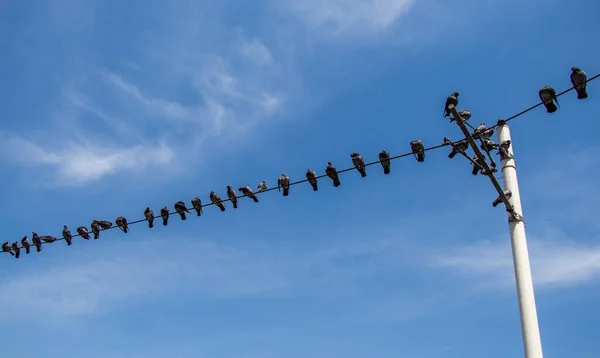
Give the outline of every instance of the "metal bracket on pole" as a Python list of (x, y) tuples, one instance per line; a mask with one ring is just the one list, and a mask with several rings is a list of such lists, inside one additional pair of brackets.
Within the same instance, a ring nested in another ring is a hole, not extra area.
[(523, 217), (519, 214), (515, 212), (514, 208), (505, 194), (500, 184), (493, 174), (492, 170), (485, 159), (485, 156), (481, 152), (472, 136), (466, 127), (464, 119), (460, 116), (455, 106), (451, 104), (447, 107), (455, 119), (457, 124), (462, 131), (470, 146), (471, 146), (478, 158), (483, 158), (481, 164), (485, 170), (483, 173), (488, 176), (502, 201), (506, 207), (506, 211), (511, 215), (511, 219), (515, 221), (523, 221)]

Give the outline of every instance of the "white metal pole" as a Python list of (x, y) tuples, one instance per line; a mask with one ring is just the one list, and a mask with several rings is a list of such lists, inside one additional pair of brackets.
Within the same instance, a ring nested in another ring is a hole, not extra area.
[[(515, 220), (509, 213), (509, 228), (511, 241), (515, 275), (517, 290), (525, 358), (543, 358), (542, 348), (531, 269), (527, 243), (526, 238), (525, 223), (521, 220)], [(511, 139), (511, 144), (508, 150), (509, 155), (502, 160), (502, 171), (505, 190), (510, 190), (512, 195), (509, 199), (513, 206), (515, 211), (522, 219), (523, 215), (516, 170), (512, 143), (509, 126), (505, 124), (501, 124), (497, 127), (499, 144)]]

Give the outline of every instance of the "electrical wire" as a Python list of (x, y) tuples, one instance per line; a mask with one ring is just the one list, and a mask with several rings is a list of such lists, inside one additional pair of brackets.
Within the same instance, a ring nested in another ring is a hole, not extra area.
[[(508, 122), (517, 118), (527, 113), (543, 104), (542, 101), (502, 121)], [(439, 145), (428, 147), (423, 150), (425, 152), (439, 149), (451, 145), (447, 143), (444, 143)], [(390, 157), (390, 161), (410, 156), (416, 154), (412, 152), (409, 152)], [(281, 188), (280, 186), (274, 186), (276, 187), (269, 188), (261, 192), (256, 192), (253, 194), (257, 195), (272, 191)], [(289, 183), (289, 187), (308, 182), (308, 179), (304, 179)], [(146, 222), (146, 218), (128, 222), (128, 226)], [(557, 94), (557, 98), (575, 89), (575, 87), (573, 86)], [(336, 171), (340, 174), (357, 169), (353, 166), (340, 170)], [(100, 229), (100, 232), (111, 230), (119, 227), (115, 224), (109, 228)], [(365, 167), (371, 166), (382, 162), (378, 160), (369, 163), (365, 163)], [(586, 80), (587, 83), (600, 77), (600, 73)], [(215, 205), (213, 202), (201, 205), (203, 208)], [(323, 174), (316, 177), (316, 179), (326, 178), (328, 174)], [(499, 123), (487, 128), (488, 129), (492, 129), (498, 127)], [(178, 214), (176, 210), (168, 214), (169, 216)], [(236, 200), (247, 196), (245, 195), (240, 195), (236, 197)], [(232, 200), (228, 198), (221, 201), (224, 203)], [(74, 238), (79, 237), (82, 235), (76, 234), (71, 236)], [(154, 216), (154, 219), (160, 219), (162, 215)], [(466, 139), (466, 137), (452, 143), (456, 143)], [(60, 237), (56, 241), (64, 240), (64, 238)], [(43, 241), (42, 245), (49, 244)], [(20, 250), (24, 246), (19, 246)]]

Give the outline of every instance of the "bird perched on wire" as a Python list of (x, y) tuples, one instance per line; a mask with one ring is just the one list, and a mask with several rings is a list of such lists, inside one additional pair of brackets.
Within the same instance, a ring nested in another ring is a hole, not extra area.
[(411, 150), (413, 154), (418, 162), (424, 162), (425, 156), (425, 151), (424, 146), (421, 140), (415, 140), (410, 142), (410, 144)]
[(586, 86), (587, 76), (585, 72), (577, 67), (571, 67), (572, 72), (570, 76), (571, 82), (577, 93), (577, 99), (585, 99), (589, 97), (586, 90)]
[(317, 175), (315, 171), (311, 169), (307, 169), (306, 175), (306, 179), (313, 189), (313, 191), (318, 191)]
[(2, 251), (8, 253), (12, 256), (15, 256), (10, 245), (8, 241), (7, 241), (2, 244)]
[(378, 157), (384, 171), (384, 174), (390, 174), (390, 168), (391, 164), (390, 155), (386, 150), (384, 150), (379, 153)]
[(539, 91), (539, 96), (545, 107), (548, 113), (554, 113), (559, 105), (555, 89), (548, 86), (543, 86)]
[(209, 197), (212, 203), (218, 207), (223, 213), (226, 209), (222, 200), (218, 194), (216, 192), (212, 191), (211, 190)]
[(56, 241), (57, 239), (56, 237), (49, 235), (45, 235), (40, 237), (43, 242), (46, 243), (52, 243)]
[(98, 239), (100, 234), (100, 226), (97, 220), (93, 220), (91, 223), (90, 228), (93, 235), (94, 239)]
[(72, 243), (72, 235), (67, 225), (63, 225), (62, 236), (63, 238), (66, 242), (69, 247)]
[(26, 250), (26, 254), (29, 254), (30, 252), (30, 247), (31, 245), (28, 240), (27, 236), (24, 236), (21, 240), (21, 244), (24, 249)]
[[(465, 139), (464, 139), (452, 144), (452, 151), (448, 154), (448, 158), (452, 159), (457, 155), (455, 154), (463, 153), (468, 149), (469, 145), (467, 140)], [(452, 143), (448, 138), (444, 138), (444, 142), (447, 143)]]
[(233, 205), (234, 210), (235, 209), (238, 207), (237, 202), (237, 196), (235, 190), (229, 185), (227, 185), (227, 195)]
[[(445, 104), (443, 115), (443, 117), (448, 117), (450, 116), (450, 112), (448, 108), (451, 105), (455, 105), (453, 106), (457, 107), (459, 94), (458, 92), (454, 92), (449, 96), (448, 96), (446, 101)], [(451, 121), (453, 120), (452, 118)]]
[(16, 258), (18, 259), (20, 256), (20, 250), (21, 250), (19, 246), (18, 242), (13, 242), (11, 246)]
[(88, 231), (86, 227), (82, 226), (81, 226), (76, 229), (76, 230), (79, 235), (84, 239), (86, 240), (90, 240), (89, 232)]
[(179, 201), (175, 203), (174, 207), (177, 213), (180, 215), (181, 219), (182, 220), (186, 220), (186, 212), (189, 213), (190, 213), (185, 204), (183, 201)]
[(126, 218), (122, 216), (118, 216), (115, 221), (118, 227), (125, 233), (129, 232), (128, 231), (128, 223)]
[(485, 174), (485, 157), (480, 157), (474, 154), (473, 159), (473, 163), (472, 174), (476, 176), (478, 173)]
[(106, 230), (112, 227), (113, 225), (113, 223), (109, 221), (105, 220), (98, 220), (97, 222), (100, 227), (102, 230)]
[(483, 150), (489, 153), (491, 151), (498, 148), (498, 144), (497, 144), (493, 141), (489, 139), (484, 139), (479, 147)]
[[(458, 112), (458, 113), (460, 117), (463, 121), (467, 121), (471, 118), (472, 114), (470, 110), (464, 109), (459, 111)], [(456, 120), (456, 118), (452, 117), (450, 118), (450, 122), (452, 122)]]
[(494, 128), (490, 128), (488, 129), (485, 123), (481, 121), (481, 124), (474, 130), (473, 135), (477, 138), (483, 139), (487, 139), (491, 137), (492, 136), (494, 132)]
[(161, 209), (161, 217), (163, 221), (163, 226), (167, 226), (169, 217), (169, 211), (167, 207), (168, 206), (166, 206)]
[(355, 152), (350, 154), (354, 167), (356, 168), (363, 178), (367, 176), (365, 162), (362, 156), (358, 153)]
[(147, 207), (144, 211), (144, 218), (147, 220), (149, 229), (150, 228), (153, 228), (154, 224), (154, 214), (153, 210), (149, 207)]
[(39, 252), (42, 250), (42, 244), (40, 236), (37, 234), (38, 233), (32, 232), (32, 242), (35, 247), (36, 247), (36, 251)]
[(242, 187), (238, 188), (239, 193), (240, 192), (251, 199), (256, 203), (260, 202), (259, 201), (257, 197), (254, 193), (250, 187), (246, 186), (247, 187)]
[(266, 181), (262, 181), (258, 184), (257, 188), (257, 192), (260, 193), (266, 191), (268, 187)]
[(191, 202), (192, 206), (196, 211), (197, 212), (197, 216), (201, 216), (203, 212), (202, 204), (200, 198), (196, 196), (197, 197), (192, 198)]
[(282, 173), (278, 180), (278, 187), (283, 189), (283, 196), (287, 196), (289, 195), (290, 181), (290, 177), (288, 176), (284, 173)]
[(334, 187), (337, 187), (341, 185), (340, 179), (339, 178), (339, 174), (335, 166), (333, 166), (332, 162), (328, 162), (328, 164), (325, 171), (327, 176), (331, 179), (332, 179)]

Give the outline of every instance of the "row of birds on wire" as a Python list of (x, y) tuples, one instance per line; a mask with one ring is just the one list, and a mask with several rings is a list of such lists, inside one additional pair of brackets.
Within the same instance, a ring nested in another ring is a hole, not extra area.
[[(314, 191), (318, 191), (318, 179), (327, 177), (331, 180), (334, 187), (339, 187), (341, 183), (339, 173), (356, 169), (363, 178), (367, 176), (366, 167), (373, 164), (380, 163), (383, 169), (384, 174), (391, 174), (391, 160), (413, 154), (417, 162), (424, 162), (426, 150), (448, 146), (453, 147), (448, 157), (452, 159), (458, 154), (465, 155), (473, 165), (472, 175), (489, 174), (484, 171), (482, 163), (486, 158), (469, 157), (466, 152), (469, 146), (467, 138), (454, 142), (445, 137), (441, 146), (425, 148), (421, 140), (414, 140), (410, 142), (411, 152), (393, 157), (385, 149), (378, 154), (378, 161), (367, 164), (359, 153), (350, 153), (353, 167), (339, 171), (330, 161), (325, 170), (325, 175), (318, 175), (313, 169), (308, 169), (305, 175), (306, 179), (296, 182), (291, 182), (291, 178), (284, 173), (278, 178), (276, 189), (282, 191), (282, 196), (288, 196), (292, 185), (308, 182)], [(234, 209), (238, 208), (238, 199), (246, 197), (258, 204), (257, 194), (272, 190), (268, 188), (266, 181), (262, 181), (258, 184), (256, 193), (248, 186), (239, 187), (240, 197), (232, 186), (228, 185), (226, 194), (228, 199), (224, 200), (215, 191), (211, 191), (209, 195), (210, 204), (203, 204), (199, 197), (191, 198), (190, 209), (183, 201), (179, 201), (174, 204), (175, 212), (170, 212), (167, 206), (162, 208), (158, 217), (149, 206), (143, 211), (144, 219), (129, 223), (125, 217), (121, 216), (116, 218), (115, 223), (124, 233), (128, 233), (129, 225), (147, 221), (149, 228), (153, 228), (155, 219), (162, 218), (162, 225), (167, 226), (170, 216), (179, 213), (181, 220), (186, 220), (191, 207), (199, 217), (203, 214), (203, 206), (216, 205), (222, 212), (226, 211), (224, 201), (230, 201)], [(20, 258), (21, 248), (29, 255), (33, 246), (36, 252), (41, 252), (43, 244), (50, 244), (56, 241), (61, 240), (51, 235), (42, 235), (32, 232), (31, 243), (25, 235), (20, 241), (11, 244), (7, 241), (2, 244), (2, 252), (7, 253), (16, 258)], [(480, 141), (482, 150), (487, 153), (492, 170), (496, 171), (496, 165), (491, 156), (491, 151), (495, 149), (502, 160), (507, 156), (510, 141), (498, 144), (494, 143), (490, 138), (493, 134), (495, 126), (488, 127), (482, 122), (478, 127), (474, 129), (473, 136)], [(115, 225), (109, 220), (93, 220), (90, 225), (90, 230), (85, 226), (79, 226), (76, 230), (77, 234), (73, 235), (67, 225), (63, 225), (62, 238), (70, 247), (74, 237), (78, 236), (86, 240), (99, 239), (101, 231), (112, 229)], [(577, 99), (584, 99), (588, 97), (586, 86), (587, 78), (585, 72), (576, 67), (572, 67), (571, 81), (577, 93)], [(551, 87), (545, 86), (539, 90), (539, 96), (548, 113), (554, 113), (557, 109), (558, 101), (556, 91)], [(453, 92), (446, 100), (443, 116), (450, 117), (449, 106), (458, 106), (459, 92)], [(464, 121), (468, 121), (471, 117), (471, 112), (467, 110), (461, 110), (457, 112)], [(456, 119), (450, 118), (451, 123)]]

